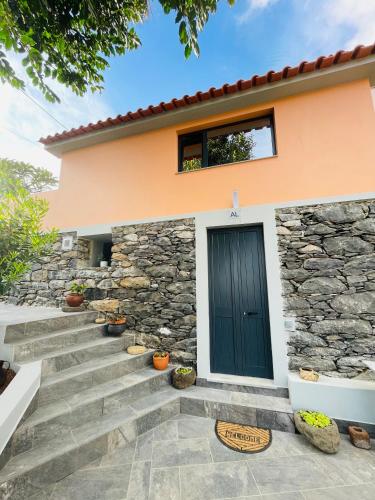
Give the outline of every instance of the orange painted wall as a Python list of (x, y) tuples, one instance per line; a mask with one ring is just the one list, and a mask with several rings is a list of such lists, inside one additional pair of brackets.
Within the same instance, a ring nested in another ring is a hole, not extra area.
[[(45, 225), (64, 228), (180, 214), (226, 208), (231, 206), (232, 191), (237, 188), (242, 206), (375, 191), (375, 114), (368, 80), (362, 80), (314, 92), (294, 96), (202, 121), (191, 122), (101, 144), (67, 153), (63, 157), (59, 190), (44, 194), (50, 201), (50, 209)], [(246, 115), (270, 108), (274, 108), (278, 157), (269, 158), (186, 173), (177, 174), (177, 133), (201, 125), (215, 124), (221, 120)]]

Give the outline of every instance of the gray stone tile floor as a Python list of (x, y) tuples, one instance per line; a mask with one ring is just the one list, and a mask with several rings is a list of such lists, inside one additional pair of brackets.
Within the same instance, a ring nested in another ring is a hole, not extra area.
[(272, 444), (266, 451), (256, 454), (244, 454), (232, 451), (219, 442), (214, 431), (215, 420), (181, 414), (139, 437), (137, 441), (108, 454), (53, 485), (43, 496), (38, 495), (38, 500), (206, 500), (231, 499), (246, 500), (257, 498), (272, 500), (375, 500), (375, 442), (371, 451), (354, 448), (350, 443), (347, 436), (343, 435), (339, 452), (335, 455), (325, 455), (313, 447), (300, 435), (274, 431)]

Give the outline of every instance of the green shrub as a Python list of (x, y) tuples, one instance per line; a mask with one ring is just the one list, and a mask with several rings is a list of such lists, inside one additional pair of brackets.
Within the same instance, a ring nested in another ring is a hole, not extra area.
[(184, 375), (190, 374), (192, 372), (192, 368), (190, 367), (181, 367), (176, 370), (176, 373)]
[(188, 171), (192, 171), (197, 170), (201, 168), (201, 159), (199, 158), (191, 158), (193, 159), (183, 161), (183, 171), (187, 172)]
[(320, 428), (324, 428), (330, 425), (331, 425), (331, 419), (323, 413), (319, 412), (310, 411), (304, 410), (299, 410), (298, 415), (309, 425)]
[(73, 282), (70, 287), (70, 292), (74, 294), (77, 294), (82, 295), (87, 287), (85, 286), (87, 285), (76, 283), (78, 282)]
[(168, 356), (168, 352), (164, 351), (157, 351), (154, 353), (154, 357), (158, 357), (163, 358)]

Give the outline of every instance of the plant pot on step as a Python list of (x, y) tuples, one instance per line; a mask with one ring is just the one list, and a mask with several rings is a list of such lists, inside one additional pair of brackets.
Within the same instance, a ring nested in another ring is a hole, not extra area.
[(69, 294), (65, 296), (65, 298), (66, 302), (69, 307), (80, 307), (84, 300), (84, 296), (79, 294)]
[(175, 388), (180, 389), (184, 389), (194, 384), (196, 379), (196, 373), (193, 367), (181, 367), (173, 370), (172, 375), (172, 383)]
[(332, 454), (337, 452), (340, 444), (340, 436), (337, 424), (334, 420), (319, 412), (301, 410), (294, 413), (294, 420), (297, 430), (313, 445), (325, 453)]
[(70, 287), (70, 293), (68, 293), (65, 297), (66, 302), (69, 307), (80, 307), (84, 300), (84, 292), (86, 288), (86, 286), (78, 283), (74, 281)]
[(120, 336), (125, 330), (126, 326), (126, 322), (127, 320), (125, 316), (121, 316), (117, 315), (116, 317), (111, 317), (106, 325), (104, 325), (104, 334), (108, 336)]
[(155, 369), (159, 370), (163, 370), (167, 369), (169, 362), (169, 353), (165, 351), (156, 351), (153, 356), (153, 365)]

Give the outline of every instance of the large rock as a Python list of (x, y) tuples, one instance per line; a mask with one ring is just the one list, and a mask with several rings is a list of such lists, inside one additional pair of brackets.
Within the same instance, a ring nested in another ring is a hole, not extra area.
[(320, 223), (309, 226), (306, 230), (305, 233), (306, 236), (317, 234), (318, 235), (327, 235), (335, 233), (335, 229), (334, 228), (321, 223)]
[(195, 291), (195, 282), (191, 281), (184, 281), (182, 282), (176, 282), (166, 286), (166, 289), (170, 292), (175, 294), (188, 293), (194, 293)]
[(150, 279), (147, 277), (127, 277), (120, 281), (120, 285), (125, 288), (142, 289), (151, 287), (150, 286)]
[(336, 311), (341, 313), (352, 314), (364, 314), (362, 313), (374, 314), (375, 310), (375, 291), (367, 291), (369, 292), (364, 292), (347, 295), (338, 296), (333, 299), (331, 303), (331, 307)]
[(318, 277), (314, 278), (311, 278), (307, 280), (299, 286), (298, 291), (305, 294), (327, 294), (340, 293), (348, 289), (345, 284), (338, 279), (333, 277), (332, 278), (326, 277)]
[(336, 364), (332, 359), (322, 358), (318, 356), (311, 356), (307, 357), (299, 356), (293, 356), (295, 355), (289, 357), (289, 366), (290, 370), (299, 370), (299, 368), (310, 368), (317, 371), (336, 371)]
[(357, 319), (336, 319), (332, 320), (325, 320), (315, 323), (311, 327), (311, 331), (314, 333), (326, 335), (342, 335), (340, 334), (360, 337), (365, 337), (372, 334), (372, 327), (370, 322), (368, 321)]
[(308, 441), (317, 448), (328, 454), (333, 454), (337, 452), (340, 444), (340, 434), (336, 423), (332, 418), (329, 426), (322, 428), (315, 427), (306, 423), (296, 411), (294, 417), (295, 426), (300, 433), (305, 436)]
[(100, 300), (92, 301), (90, 304), (90, 308), (96, 311), (103, 312), (114, 312), (118, 309), (119, 305), (119, 300), (117, 299), (103, 299), (105, 300)]
[(155, 266), (151, 266), (147, 268), (146, 269), (147, 273), (154, 277), (172, 277), (172, 278), (176, 276), (177, 270), (176, 266), (166, 265), (159, 265)]
[(363, 255), (352, 257), (344, 266), (344, 274), (354, 275), (358, 275), (366, 271), (370, 271), (375, 269), (375, 254), (366, 254), (368, 255)]
[(359, 231), (363, 233), (371, 234), (375, 234), (375, 218), (367, 218), (367, 219), (356, 222), (353, 226), (355, 230)]
[(360, 237), (354, 236), (338, 236), (336, 237), (326, 238), (323, 244), (324, 248), (329, 255), (337, 255), (358, 254), (371, 253), (374, 249), (374, 245), (361, 239)]
[(367, 214), (361, 205), (353, 204), (354, 205), (340, 204), (334, 204), (336, 205), (324, 207), (317, 210), (315, 214), (316, 218), (321, 222), (328, 222), (336, 224), (340, 224), (353, 222), (361, 220), (365, 218)]
[(310, 347), (324, 347), (328, 345), (323, 339), (318, 336), (308, 332), (304, 331), (296, 331), (291, 334), (289, 340), (289, 344)]
[(292, 311), (305, 309), (309, 309), (311, 307), (310, 306), (309, 302), (305, 299), (301, 297), (297, 296), (288, 296), (284, 301), (284, 306), (285, 310)]
[(314, 270), (319, 271), (324, 270), (334, 270), (342, 268), (344, 265), (344, 261), (340, 259), (329, 258), (325, 258), (312, 258), (304, 260), (304, 268), (308, 270)]

